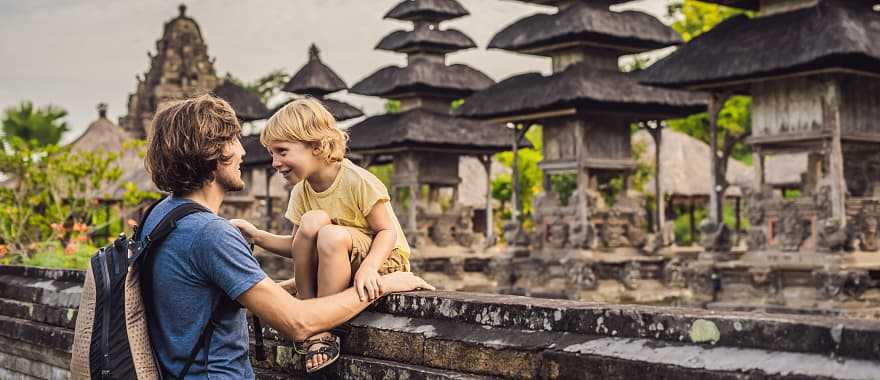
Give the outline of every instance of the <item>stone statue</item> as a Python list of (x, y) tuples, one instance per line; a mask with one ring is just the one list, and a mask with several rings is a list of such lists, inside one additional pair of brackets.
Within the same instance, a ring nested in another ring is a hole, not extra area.
[(723, 223), (717, 225), (709, 220), (705, 219), (699, 224), (699, 229), (701, 233), (701, 244), (707, 252), (729, 252), (732, 246), (731, 234), (729, 228)]
[(843, 250), (845, 247), (848, 239), (845, 229), (841, 228), (841, 224), (838, 219), (830, 218), (817, 221), (818, 228), (817, 235), (818, 235), (817, 248), (822, 251), (827, 252), (834, 252)]
[(861, 220), (861, 226), (859, 235), (860, 245), (860, 250), (868, 252), (874, 252), (878, 251), (878, 217), (874, 215), (864, 215), (863, 213)]
[(808, 235), (808, 230), (805, 225), (806, 221), (802, 220), (795, 205), (792, 202), (784, 206), (777, 223), (779, 248), (783, 251), (790, 252), (797, 252)]
[(639, 284), (638, 282), (641, 278), (641, 264), (636, 261), (631, 261), (624, 266), (621, 271), (619, 279), (626, 289), (630, 290), (634, 290), (638, 288)]

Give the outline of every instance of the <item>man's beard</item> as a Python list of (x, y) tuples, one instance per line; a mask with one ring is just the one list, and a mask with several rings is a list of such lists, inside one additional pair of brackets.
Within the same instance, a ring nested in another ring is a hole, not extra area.
[(225, 171), (220, 171), (217, 176), (216, 181), (218, 185), (220, 185), (224, 192), (236, 192), (244, 190), (245, 184), (243, 180), (239, 176), (238, 178), (234, 177), (229, 173)]

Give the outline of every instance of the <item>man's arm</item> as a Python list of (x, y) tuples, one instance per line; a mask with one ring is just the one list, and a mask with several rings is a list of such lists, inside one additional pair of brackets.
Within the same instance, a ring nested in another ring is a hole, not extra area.
[[(334, 295), (306, 300), (296, 299), (271, 279), (266, 278), (240, 295), (237, 300), (260, 318), (286, 336), (300, 342), (319, 332), (326, 331), (351, 319), (366, 308), (371, 302), (361, 302), (354, 288), (349, 288), (342, 292)], [(388, 292), (403, 292), (418, 289), (435, 290), (432, 286), (411, 273), (399, 272), (383, 276), (383, 282)]]

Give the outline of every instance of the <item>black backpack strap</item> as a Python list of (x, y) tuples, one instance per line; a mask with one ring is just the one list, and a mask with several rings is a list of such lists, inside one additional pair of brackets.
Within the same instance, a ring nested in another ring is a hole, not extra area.
[(177, 378), (178, 379), (184, 379), (196, 359), (198, 352), (203, 349), (205, 352), (204, 365), (207, 370), (208, 363), (208, 352), (211, 338), (212, 338), (215, 326), (214, 318), (219, 314), (220, 305), (221, 307), (223, 296), (217, 298), (213, 307), (210, 317), (190, 353), (187, 362)]

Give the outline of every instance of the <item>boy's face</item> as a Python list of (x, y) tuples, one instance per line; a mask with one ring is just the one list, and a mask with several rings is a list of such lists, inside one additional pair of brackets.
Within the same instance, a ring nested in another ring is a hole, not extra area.
[(300, 180), (308, 177), (319, 169), (321, 162), (317, 156), (318, 150), (309, 145), (299, 142), (273, 142), (267, 147), (272, 157), (272, 167), (280, 173), (290, 185), (296, 184)]

